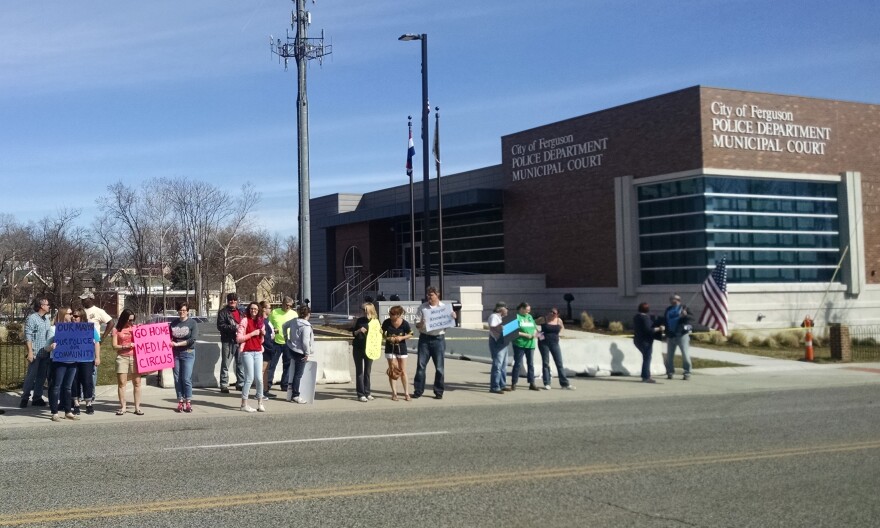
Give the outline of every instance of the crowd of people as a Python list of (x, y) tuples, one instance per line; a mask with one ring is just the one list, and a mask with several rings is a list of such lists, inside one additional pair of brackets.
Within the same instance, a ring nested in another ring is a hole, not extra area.
[[(86, 414), (93, 414), (102, 336), (112, 335), (112, 346), (115, 352), (119, 416), (128, 413), (127, 384), (133, 382), (133, 414), (141, 416), (141, 375), (136, 368), (134, 336), (135, 314), (126, 308), (116, 321), (94, 303), (93, 293), (82, 294), (82, 308), (59, 307), (54, 322), (49, 322), (50, 303), (45, 299), (36, 300), (25, 325), (28, 366), (19, 407), (44, 406), (43, 385), (48, 380), (48, 403), (53, 421), (78, 420), (83, 401)], [(266, 412), (266, 401), (276, 396), (270, 391), (278, 362), (282, 361), (282, 376), (279, 386), (288, 401), (307, 404), (310, 397), (301, 391), (303, 374), (316, 348), (310, 308), (304, 305), (294, 309), (294, 300), (287, 296), (275, 310), (267, 301), (249, 303), (244, 311), (239, 307), (237, 294), (229, 293), (226, 304), (218, 313), (216, 324), (221, 340), (220, 392), (230, 393), (229, 372), (234, 367), (237, 391), (241, 395), (240, 410), (248, 413)], [(407, 374), (408, 340), (415, 336), (401, 305), (390, 307), (388, 318), (380, 323), (375, 305), (371, 301), (361, 305), (362, 313), (350, 328), (355, 369), (355, 398), (360, 402), (372, 402), (371, 379), (372, 364), (384, 352), (392, 401), (418, 399), (425, 393), (428, 363), (434, 362), (433, 398), (442, 400), (444, 391), (445, 328), (425, 327), (425, 311), (445, 307), (436, 288), (428, 286), (415, 328), (419, 329), (416, 368), (411, 391)], [(562, 389), (575, 390), (566, 374), (559, 339), (565, 328), (557, 307), (535, 320), (528, 302), (517, 305), (515, 317), (505, 325), (509, 310), (504, 302), (498, 302), (487, 321), (491, 361), (489, 393), (504, 394), (516, 390), (524, 365), (529, 391), (550, 390), (552, 380), (551, 359), (555, 365), (558, 382)], [(675, 372), (673, 361), (676, 348), (682, 353), (685, 381), (691, 376), (689, 349), (690, 315), (676, 294), (660, 318), (650, 316), (648, 303), (641, 303), (633, 320), (634, 344), (643, 356), (642, 382), (654, 383), (650, 370), (654, 340), (667, 337), (666, 373), (671, 380)], [(173, 373), (178, 413), (193, 412), (193, 372), (198, 326), (190, 316), (187, 303), (177, 305), (178, 317), (169, 323), (174, 366)], [(76, 362), (54, 360), (56, 324), (85, 321), (94, 324), (94, 360)], [(534, 356), (536, 347), (541, 354), (541, 389), (537, 386)], [(511, 348), (513, 366), (509, 385), (506, 371)], [(251, 387), (256, 392), (251, 406)]]

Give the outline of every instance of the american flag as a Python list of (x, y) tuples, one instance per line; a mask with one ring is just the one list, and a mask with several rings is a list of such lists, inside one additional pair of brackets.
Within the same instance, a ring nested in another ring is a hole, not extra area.
[(702, 293), (705, 305), (700, 320), (700, 324), (718, 330), (725, 336), (729, 334), (728, 323), (728, 307), (727, 284), (726, 257), (722, 257), (713, 271), (702, 284)]
[(410, 125), (409, 132), (409, 136), (407, 156), (406, 167), (407, 175), (412, 177), (413, 173), (413, 169), (412, 160), (416, 152), (414, 146), (412, 135), (412, 129)]

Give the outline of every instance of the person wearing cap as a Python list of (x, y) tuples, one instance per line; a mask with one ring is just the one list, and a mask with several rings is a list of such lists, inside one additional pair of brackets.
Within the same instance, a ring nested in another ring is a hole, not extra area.
[[(88, 318), (88, 322), (94, 323), (96, 329), (101, 335), (102, 340), (106, 339), (111, 333), (114, 327), (113, 323), (114, 319), (103, 309), (95, 305), (95, 295), (91, 292), (84, 292), (80, 297), (84, 309)], [(104, 328), (101, 328), (102, 324)]]
[(691, 319), (687, 309), (681, 302), (681, 297), (677, 294), (670, 296), (670, 306), (665, 310), (661, 326), (665, 331), (667, 342), (666, 370), (668, 379), (672, 379), (675, 373), (674, 362), (674, 356), (676, 347), (681, 350), (683, 369), (683, 380), (689, 380), (691, 373), (691, 363), (689, 355), (689, 335)]
[(237, 342), (238, 326), (243, 316), (238, 306), (238, 297), (236, 293), (230, 293), (226, 296), (228, 304), (218, 311), (216, 326), (220, 334), (221, 346), (220, 389), (222, 393), (229, 393), (229, 369), (231, 362), (235, 363), (236, 386), (237, 390), (241, 390), (245, 376), (243, 370), (243, 366), (238, 359), (239, 344)]
[[(108, 314), (105, 310), (95, 305), (95, 297), (93, 293), (89, 291), (80, 295), (81, 302), (88, 321), (94, 324), (96, 330), (101, 336), (102, 341), (108, 338), (111, 334), (114, 328), (114, 318)], [(79, 397), (82, 396), (84, 400), (86, 395), (81, 391), (88, 385), (83, 378), (85, 374), (81, 367), (74, 382), (74, 389), (73, 393), (75, 413), (78, 414), (79, 404)], [(92, 396), (90, 400), (86, 402), (88, 412), (93, 412), (94, 390), (97, 386), (97, 364), (92, 367), (92, 381), (91, 386), (93, 390)]]
[(509, 352), (508, 346), (504, 343), (503, 328), (503, 319), (508, 313), (507, 305), (503, 302), (497, 302), (494, 311), (489, 317), (487, 323), (489, 330), (489, 347), (492, 363), (490, 374), (490, 393), (503, 394), (510, 390), (506, 385), (506, 374), (507, 360)]

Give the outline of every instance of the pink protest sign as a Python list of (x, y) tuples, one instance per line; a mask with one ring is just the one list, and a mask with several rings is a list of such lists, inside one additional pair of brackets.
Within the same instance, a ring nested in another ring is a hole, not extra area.
[(175, 365), (171, 346), (170, 329), (168, 323), (154, 323), (152, 324), (144, 324), (135, 326), (133, 332), (137, 370), (141, 374), (171, 368)]

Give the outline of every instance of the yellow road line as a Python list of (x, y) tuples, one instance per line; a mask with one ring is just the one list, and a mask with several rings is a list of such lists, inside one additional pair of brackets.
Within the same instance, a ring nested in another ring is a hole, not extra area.
[(685, 467), (835, 453), (880, 449), (880, 441), (863, 442), (726, 454), (696, 456), (649, 462), (608, 464), (560, 468), (544, 468), (522, 471), (459, 475), (418, 480), (382, 482), (320, 488), (263, 492), (256, 494), (245, 494), (125, 504), (109, 506), (43, 511), (0, 516), (0, 525), (6, 526), (88, 519), (136, 516), (151, 513), (237, 507), (249, 505), (359, 496), (395, 492), (418, 492), (451, 487), (476, 486), (536, 479), (579, 477), (639, 470), (680, 468)]

